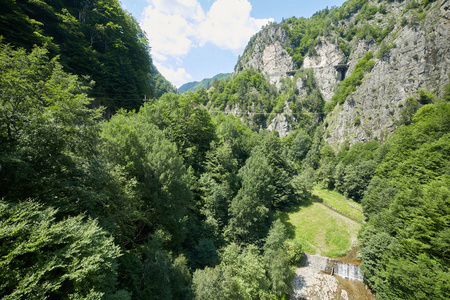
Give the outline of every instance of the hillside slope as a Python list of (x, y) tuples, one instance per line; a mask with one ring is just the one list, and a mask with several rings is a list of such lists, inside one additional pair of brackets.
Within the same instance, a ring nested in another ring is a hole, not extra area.
[(92, 89), (89, 93), (90, 97), (94, 99), (93, 106), (105, 106), (108, 115), (121, 108), (138, 110), (146, 99), (160, 96), (164, 93), (176, 90), (158, 71), (153, 64), (149, 52), (150, 48), (146, 36), (133, 16), (122, 9), (121, 5), (118, 0), (94, 1), (1, 1), (0, 31), (3, 42), (30, 50), (36, 46), (45, 46), (49, 51), (51, 57), (59, 56), (59, 60), (66, 71), (84, 78), (87, 81), (92, 81)]
[(314, 200), (291, 208), (289, 212), (281, 214), (281, 218), (287, 226), (290, 238), (294, 242), (300, 243), (307, 254), (315, 254), (324, 255), (330, 257), (337, 257), (345, 255), (351, 248), (357, 246), (357, 235), (363, 223), (358, 220), (363, 220), (363, 214), (359, 204), (351, 200), (346, 200), (344, 196), (337, 193), (321, 189), (317, 187), (313, 190)]
[[(352, 144), (359, 141), (376, 140), (382, 141), (398, 127), (402, 110), (407, 107), (407, 99), (415, 95), (419, 89), (429, 90), (441, 95), (445, 84), (449, 82), (450, 60), (450, 4), (444, 0), (419, 2), (413, 1), (384, 1), (350, 0), (338, 8), (326, 9), (317, 13), (309, 19), (291, 18), (280, 24), (272, 24), (265, 27), (251, 39), (244, 53), (237, 64), (235, 71), (240, 72), (246, 69), (253, 69), (265, 75), (268, 80), (280, 89), (288, 76), (295, 84), (297, 98), (302, 98), (308, 88), (298, 73), (311, 70), (321, 94), (327, 104), (328, 112), (325, 123), (324, 137), (335, 149), (346, 140)], [(282, 111), (289, 116), (294, 101), (286, 96), (286, 104)], [(344, 81), (335, 67), (341, 63), (347, 67)], [(287, 131), (295, 127), (291, 124), (299, 121), (294, 118), (287, 118), (286, 122), (291, 122), (290, 126), (283, 126)], [(362, 64), (361, 60), (370, 52), (374, 55)]]
[(211, 78), (206, 78), (200, 81), (200, 82), (196, 81), (190, 82), (185, 84), (178, 88), (179, 93), (190, 92), (194, 92), (199, 89), (202, 88), (208, 89), (211, 85), (214, 80), (219, 80), (225, 78), (231, 77), (231, 73), (221, 73), (216, 75)]

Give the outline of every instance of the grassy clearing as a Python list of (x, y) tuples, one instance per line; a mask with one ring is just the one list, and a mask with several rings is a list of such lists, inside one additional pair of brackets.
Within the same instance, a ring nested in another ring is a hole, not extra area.
[[(319, 203), (313, 201), (292, 207), (290, 210), (278, 213), (280, 218), (286, 226), (291, 240), (299, 242), (302, 245), (305, 252), (311, 254), (319, 254), (331, 257), (338, 257), (343, 256), (349, 251), (351, 247), (355, 246), (357, 241), (357, 235), (361, 225), (353, 220), (346, 217)], [(351, 207), (361, 215), (363, 214), (346, 202), (345, 198), (333, 197), (333, 200), (325, 200), (323, 195), (323, 201), (339, 210), (342, 208), (346, 209), (345, 213), (353, 216), (358, 219), (356, 212), (352, 211)]]
[(343, 213), (349, 216), (353, 217), (362, 222), (364, 221), (364, 216), (362, 212), (362, 209), (360, 204), (350, 199), (346, 199), (343, 195), (335, 191), (328, 190), (315, 186), (313, 190), (313, 195), (318, 197), (324, 202), (338, 210)]

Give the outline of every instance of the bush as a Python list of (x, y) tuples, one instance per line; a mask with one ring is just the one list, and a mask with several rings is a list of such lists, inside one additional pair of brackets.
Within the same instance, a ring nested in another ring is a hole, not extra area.
[[(58, 299), (66, 298), (99, 299), (104, 295), (113, 293), (116, 281), (116, 271), (117, 265), (115, 260), (120, 254), (119, 247), (114, 244), (112, 237), (107, 237), (106, 232), (102, 231), (96, 221), (90, 219), (86, 220), (82, 215), (67, 218), (61, 221), (56, 220), (57, 209), (45, 208), (33, 201), (22, 202), (13, 206), (0, 200), (0, 259), (0, 298), (9, 299), (43, 299), (47, 298)], [(128, 292), (120, 291), (123, 300), (129, 298)]]
[(302, 246), (298, 241), (285, 241), (284, 246), (288, 255), (290, 264), (294, 266), (296, 266), (301, 262), (304, 257), (304, 254)]

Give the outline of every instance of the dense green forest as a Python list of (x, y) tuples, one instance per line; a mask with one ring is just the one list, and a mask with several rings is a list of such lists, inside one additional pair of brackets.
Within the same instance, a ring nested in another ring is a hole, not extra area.
[[(0, 49), (0, 298), (5, 299), (287, 299), (295, 269), (303, 255), (302, 245), (288, 241), (288, 230), (279, 217), (281, 212), (310, 201), (313, 184), (339, 192), (361, 204), (367, 221), (359, 235), (361, 266), (366, 282), (379, 299), (447, 299), (450, 295), (450, 218), (450, 83), (440, 98), (425, 90), (419, 90), (406, 101), (397, 129), (382, 145), (377, 141), (346, 143), (337, 151), (326, 143), (324, 116), (345, 98), (371, 64), (374, 54), (368, 53), (336, 92), (331, 103), (326, 105), (310, 70), (302, 70), (282, 81), (279, 90), (255, 70), (244, 70), (227, 78), (213, 81), (210, 87), (178, 95), (152, 65), (147, 42), (135, 20), (121, 9), (117, 1), (2, 1), (3, 12), (0, 25), (3, 38)], [(282, 139), (277, 133), (265, 130), (268, 120), (281, 113), (287, 100), (298, 121), (290, 134)], [(318, 13), (310, 19), (319, 22), (343, 18), (362, 8), (369, 19), (373, 9), (364, 1), (352, 0), (337, 8)], [(293, 52), (303, 56), (310, 50), (309, 33), (291, 33), (297, 44)], [(241, 108), (236, 117), (223, 112), (237, 105)], [(123, 65), (134, 66), (125, 78)], [(305, 88), (301, 92), (296, 85), (299, 78)], [(293, 30), (303, 22), (291, 20)], [(383, 11), (382, 0), (376, 11)]]
[(94, 107), (104, 106), (108, 116), (121, 108), (130, 109), (138, 109), (145, 100), (176, 89), (166, 80), (162, 76), (153, 64), (149, 52), (150, 48), (146, 36), (135, 19), (128, 13), (122, 9), (118, 0), (96, 1), (73, 1), (49, 0), (27, 1), (0, 0), (2, 11), (0, 21), (0, 33), (3, 38), (3, 42), (31, 50), (34, 45), (47, 47), (50, 57), (59, 56), (59, 61), (66, 71), (79, 76), (82, 80), (92, 81), (94, 87), (88, 92)]
[(146, 299), (153, 297), (170, 299), (191, 297), (193, 292), (207, 293), (207, 284), (218, 285), (202, 279), (212, 272), (218, 276), (229, 276), (230, 280), (222, 281), (221, 293), (214, 292), (217, 298), (247, 294), (257, 298), (272, 295), (281, 297), (289, 291), (291, 276), (289, 269), (289, 253), (283, 245), (285, 234), (283, 225), (279, 222), (272, 225), (275, 209), (295, 201), (289, 179), (297, 172), (282, 151), (280, 139), (273, 133), (256, 134), (237, 119), (221, 115), (213, 118), (195, 97), (166, 94), (159, 99), (146, 103), (136, 112), (120, 110), (108, 121), (101, 121), (102, 110), (89, 108), (88, 88), (76, 76), (66, 73), (58, 60), (48, 58), (48, 50), (36, 47), (30, 52), (3, 44), (0, 55), (2, 75), (0, 81), (2, 92), (1, 129), (1, 194), (2, 200), (1, 295), (7, 299), (55, 297), (93, 297)]

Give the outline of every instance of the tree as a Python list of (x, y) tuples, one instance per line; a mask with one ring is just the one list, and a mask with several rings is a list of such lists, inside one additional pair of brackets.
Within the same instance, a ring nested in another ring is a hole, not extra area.
[(47, 45), (51, 57), (59, 56), (65, 71), (81, 76), (90, 76), (96, 83), (90, 94), (94, 106), (106, 105), (108, 114), (113, 113), (120, 108), (133, 109), (138, 109), (144, 101), (145, 97), (149, 98), (153, 95), (155, 90), (151, 83), (152, 78), (157, 81), (160, 77), (159, 73), (153, 71), (147, 38), (137, 22), (130, 14), (124, 11), (117, 0), (94, 0), (86, 1), (2, 1), (3, 17), (0, 21), (0, 28), (5, 41), (11, 45), (23, 47), (29, 50), (35, 45), (42, 46)]
[(198, 270), (194, 273), (193, 280), (193, 287), (196, 295), (196, 299), (205, 299), (206, 296), (209, 299), (269, 299), (270, 296), (269, 281), (266, 276), (264, 260), (259, 254), (258, 248), (253, 245), (249, 245), (245, 248), (241, 248), (234, 244), (229, 244), (223, 251), (221, 264), (212, 269), (207, 267), (203, 270)]
[(207, 151), (210, 149), (210, 144), (215, 138), (215, 128), (210, 115), (207, 111), (198, 101), (195, 97), (191, 98), (189, 94), (185, 95), (165, 94), (159, 100), (154, 103), (148, 103), (142, 107), (139, 115), (143, 117), (148, 122), (155, 124), (159, 129), (164, 131), (166, 137), (177, 145), (179, 153), (183, 158), (187, 166), (192, 166), (198, 174), (202, 171), (202, 163), (205, 159)]
[(382, 161), (378, 166), (362, 202), (363, 206), (366, 210), (370, 220), (360, 236), (362, 260), (361, 268), (369, 285), (377, 291), (377, 298), (384, 299), (447, 299), (450, 294), (450, 288), (448, 279), (449, 253), (448, 222), (450, 194), (448, 188), (450, 184), (448, 178), (449, 162), (448, 151), (449, 107), (447, 103), (437, 101), (437, 105), (428, 104), (419, 109), (412, 118), (410, 124), (399, 128), (389, 139), (381, 151)]
[(278, 219), (273, 222), (266, 239), (264, 246), (264, 259), (268, 268), (268, 276), (270, 280), (271, 292), (278, 297), (282, 297), (288, 294), (291, 290), (291, 283), (293, 279), (292, 272), (290, 271), (289, 260), (289, 255), (284, 245), (287, 235), (284, 224)]
[(294, 166), (290, 160), (286, 156), (280, 139), (276, 134), (267, 132), (261, 132), (260, 135), (264, 135), (261, 142), (260, 146), (265, 156), (268, 160), (270, 166), (273, 172), (274, 185), (275, 189), (272, 203), (274, 207), (280, 207), (288, 205), (294, 201), (293, 188), (291, 184), (291, 179), (296, 173)]
[(100, 299), (105, 296), (114, 299), (130, 299), (130, 292), (116, 290), (117, 263), (116, 259), (121, 255), (119, 247), (113, 243), (113, 238), (98, 226), (98, 222), (81, 215), (60, 220), (56, 220), (57, 210), (51, 207), (46, 208), (34, 201), (24, 201), (14, 205), (0, 200), (0, 241), (2, 245), (0, 249), (0, 279), (2, 283), (0, 287), (0, 296), (4, 299), (36, 299), (51, 298)]
[(311, 146), (312, 142), (310, 136), (305, 133), (304, 131), (299, 131), (301, 132), (298, 132), (293, 141), (290, 150), (290, 155), (294, 161), (299, 162), (303, 160), (308, 152)]
[(21, 201), (30, 197), (58, 207), (61, 212), (77, 214), (85, 210), (91, 213), (101, 200), (92, 185), (93, 173), (98, 162), (96, 155), (99, 132), (98, 121), (101, 111), (87, 108), (90, 100), (86, 95), (88, 87), (82, 84), (77, 76), (65, 73), (56, 59), (48, 60), (46, 49), (34, 48), (29, 54), (23, 49), (14, 50), (8, 45), (0, 44), (0, 87), (2, 91), (0, 111), (0, 174), (1, 181), (0, 196), (9, 201)]
[(294, 176), (291, 182), (297, 202), (305, 202), (311, 199), (314, 182), (313, 181), (314, 175), (314, 171), (310, 168), (304, 171), (299, 175)]
[(186, 214), (186, 210), (191, 204), (192, 195), (187, 184), (185, 175), (186, 171), (183, 165), (182, 158), (178, 155), (176, 145), (165, 138), (165, 134), (146, 118), (145, 112), (139, 114), (119, 112), (109, 122), (104, 124), (102, 135), (103, 139), (102, 151), (105, 158), (123, 170), (124, 176), (129, 180), (135, 181), (135, 197), (139, 205), (138, 211), (131, 212), (140, 226), (133, 235), (133, 239), (145, 241), (150, 233), (154, 233), (158, 229), (165, 231), (171, 235), (171, 245), (177, 245), (183, 241), (185, 236), (184, 218)]
[(345, 195), (351, 198), (356, 201), (360, 202), (364, 195), (365, 190), (371, 179), (374, 174), (377, 163), (373, 160), (369, 160), (367, 161), (363, 161), (362, 163), (355, 166), (350, 165), (346, 167), (345, 171), (344, 182), (343, 186), (345, 191)]
[(260, 149), (256, 149), (248, 160), (243, 168), (238, 172), (242, 180), (242, 186), (235, 198), (232, 200), (229, 211), (230, 217), (229, 225), (226, 231), (227, 235), (239, 243), (245, 243), (257, 241), (266, 235), (268, 228), (267, 224), (270, 218), (270, 213), (271, 203), (274, 191), (273, 180), (273, 172), (267, 159)]

